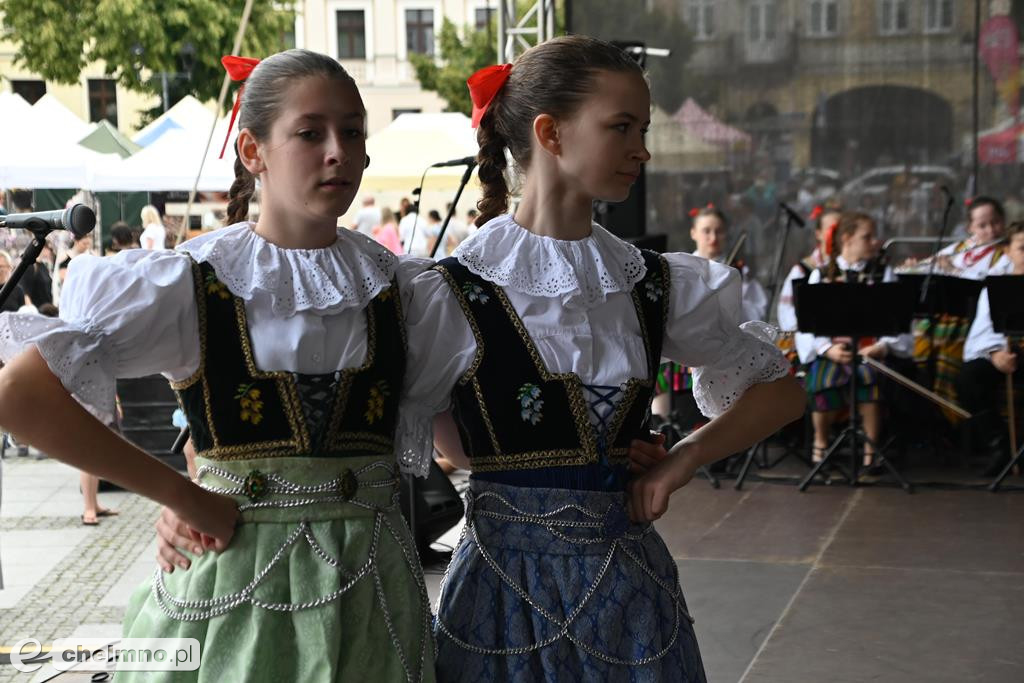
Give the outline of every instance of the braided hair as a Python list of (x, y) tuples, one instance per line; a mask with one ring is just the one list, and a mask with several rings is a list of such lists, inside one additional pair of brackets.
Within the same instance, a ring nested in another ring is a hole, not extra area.
[(505, 174), (507, 168), (506, 147), (519, 170), (529, 168), (531, 153), (532, 123), (538, 115), (547, 114), (557, 118), (565, 118), (574, 114), (594, 88), (599, 73), (603, 71), (635, 73), (642, 77), (644, 73), (638, 63), (620, 48), (599, 39), (580, 35), (556, 37), (524, 52), (516, 61), (504, 85), (492, 101), (478, 127), (478, 175), (483, 193), (477, 207), (480, 212), (475, 222), (478, 227), (508, 211), (510, 190)]

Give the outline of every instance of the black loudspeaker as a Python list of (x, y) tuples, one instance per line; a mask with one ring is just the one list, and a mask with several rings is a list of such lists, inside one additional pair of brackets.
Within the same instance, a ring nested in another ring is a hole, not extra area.
[(451, 482), (434, 460), (431, 461), (426, 480), (407, 474), (402, 476), (400, 495), (401, 509), (415, 541), (417, 549), (424, 564), (429, 564), (436, 554), (429, 546), (447, 531), (457, 524), (464, 514), (464, 507), (461, 499)]
[(625, 201), (617, 203), (596, 202), (594, 209), (594, 220), (617, 236), (624, 239), (640, 237), (646, 234), (646, 191), (645, 170), (642, 166), (640, 174), (634, 183), (628, 197)]

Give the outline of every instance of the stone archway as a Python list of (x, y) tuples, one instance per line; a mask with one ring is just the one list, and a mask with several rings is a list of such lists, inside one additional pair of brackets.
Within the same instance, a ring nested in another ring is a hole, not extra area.
[(815, 109), (811, 124), (811, 155), (812, 165), (837, 169), (847, 178), (874, 166), (896, 164), (946, 164), (953, 150), (953, 110), (948, 100), (932, 92), (916, 87), (881, 85), (854, 88), (832, 95)]

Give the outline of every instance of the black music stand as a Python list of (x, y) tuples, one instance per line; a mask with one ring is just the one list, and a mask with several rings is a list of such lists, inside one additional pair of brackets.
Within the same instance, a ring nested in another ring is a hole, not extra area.
[[(988, 290), (993, 330), (1006, 335), (1024, 335), (1024, 308), (1018, 303), (1024, 299), (1024, 276), (1010, 276), (987, 277), (984, 283)], [(1022, 445), (993, 482), (988, 487), (990, 491), (997, 492), (1002, 481), (1024, 458), (1024, 445)]]
[(795, 457), (808, 467), (813, 465), (799, 449), (787, 443), (783, 445), (784, 452), (772, 461), (768, 455), (768, 440), (772, 437), (769, 436), (750, 447), (746, 452), (734, 485), (734, 490), (741, 490), (752, 464), (757, 464), (759, 470), (773, 468), (789, 457)]
[(857, 284), (853, 283), (821, 283), (797, 288), (794, 293), (799, 330), (827, 337), (843, 336), (852, 338), (854, 350), (849, 387), (851, 395), (849, 424), (829, 446), (823, 457), (799, 485), (799, 490), (804, 491), (848, 438), (850, 442), (850, 476), (838, 468), (851, 486), (857, 483), (860, 454), (858, 443), (868, 443), (874, 447), (877, 464), (882, 465), (909, 494), (913, 489), (885, 456), (883, 449), (869, 439), (858, 425), (857, 370), (859, 365), (858, 342), (861, 337), (877, 337), (906, 333), (910, 328), (914, 305), (915, 291), (902, 283)]
[[(928, 289), (923, 300), (919, 298), (915, 301), (914, 315), (918, 317), (928, 317), (940, 314), (947, 314), (969, 319), (974, 319), (979, 294), (984, 285), (982, 281), (944, 275), (933, 275), (928, 285)], [(898, 282), (905, 283), (916, 291), (921, 291), (927, 278), (926, 274), (898, 274)]]

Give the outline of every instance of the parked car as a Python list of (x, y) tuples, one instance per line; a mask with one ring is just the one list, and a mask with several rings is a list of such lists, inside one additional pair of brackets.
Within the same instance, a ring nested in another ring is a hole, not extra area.
[(841, 185), (839, 172), (833, 169), (822, 167), (808, 167), (795, 170), (790, 177), (797, 187), (804, 187), (809, 183), (813, 183), (817, 200), (827, 198), (836, 193)]
[(873, 198), (876, 205), (882, 205), (887, 199), (887, 194), (898, 177), (909, 171), (909, 175), (918, 181), (918, 187), (922, 190), (929, 190), (938, 185), (954, 185), (956, 176), (952, 168), (938, 165), (892, 165), (872, 168), (844, 185), (841, 192), (844, 202), (848, 204), (856, 204), (869, 195)]

